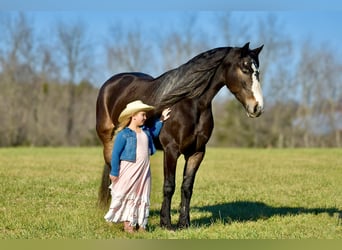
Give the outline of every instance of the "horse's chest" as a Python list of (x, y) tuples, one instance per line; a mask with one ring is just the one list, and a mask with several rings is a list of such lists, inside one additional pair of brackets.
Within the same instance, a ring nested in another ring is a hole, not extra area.
[(204, 120), (206, 121), (201, 120), (194, 124), (194, 134), (195, 136), (200, 135), (210, 135), (212, 131), (213, 128), (213, 124), (211, 120)]
[(198, 110), (189, 108), (179, 113), (171, 113), (171, 119), (165, 123), (164, 128), (162, 132), (161, 139), (165, 145), (169, 143), (175, 143), (181, 152), (196, 152), (202, 150), (205, 145), (208, 141), (211, 135), (213, 128), (213, 119), (211, 110), (209, 109), (199, 112)]
[(210, 137), (213, 130), (213, 120), (210, 112), (208, 115), (204, 114), (198, 119), (194, 122), (192, 127), (192, 131), (188, 131), (188, 139), (187, 137), (188, 143), (192, 145), (200, 148), (207, 143)]

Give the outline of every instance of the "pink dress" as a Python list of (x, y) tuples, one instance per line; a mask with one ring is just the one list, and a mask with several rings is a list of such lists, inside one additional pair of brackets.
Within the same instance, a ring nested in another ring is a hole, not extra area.
[(147, 135), (142, 130), (140, 133), (136, 133), (137, 137), (136, 162), (120, 161), (120, 168), (119, 177), (117, 181), (109, 186), (111, 190), (111, 202), (109, 210), (104, 217), (108, 222), (118, 222), (129, 221), (132, 226), (138, 225), (144, 228), (146, 227), (148, 220), (150, 204), (150, 199), (151, 181), (148, 139)]

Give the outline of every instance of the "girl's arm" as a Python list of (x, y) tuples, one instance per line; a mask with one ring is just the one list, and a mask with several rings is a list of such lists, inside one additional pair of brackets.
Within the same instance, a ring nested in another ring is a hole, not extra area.
[(150, 133), (151, 133), (153, 137), (158, 137), (160, 132), (163, 125), (163, 122), (167, 120), (170, 116), (171, 109), (169, 108), (165, 109), (164, 109), (160, 118), (161, 119), (156, 119), (154, 123), (153, 127), (150, 128)]
[(112, 152), (111, 166), (111, 170), (110, 175), (113, 176), (119, 176), (120, 157), (123, 150), (125, 146), (126, 142), (125, 138), (123, 137), (123, 133), (118, 133), (115, 139)]
[(160, 132), (163, 125), (163, 123), (160, 119), (156, 119), (152, 127), (149, 128), (150, 134), (151, 132), (152, 137), (158, 137)]

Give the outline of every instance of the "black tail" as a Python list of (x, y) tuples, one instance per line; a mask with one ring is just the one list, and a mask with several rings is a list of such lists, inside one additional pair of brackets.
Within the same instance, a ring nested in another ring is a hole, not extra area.
[(110, 180), (109, 176), (110, 172), (110, 167), (106, 164), (105, 163), (102, 175), (101, 185), (100, 186), (98, 196), (98, 206), (103, 209), (108, 208), (110, 197), (110, 189), (109, 191)]

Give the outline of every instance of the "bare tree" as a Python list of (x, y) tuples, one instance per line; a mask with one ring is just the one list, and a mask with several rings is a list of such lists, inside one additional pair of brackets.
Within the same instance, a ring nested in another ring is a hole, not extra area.
[[(180, 19), (175, 20), (173, 28), (169, 26), (158, 29), (149, 29), (136, 24), (126, 29), (120, 24), (113, 25), (106, 37), (97, 43), (98, 48), (104, 48), (103, 57), (111, 74), (127, 71), (139, 71), (156, 75), (183, 64), (192, 57), (219, 44), (223, 46), (240, 46), (249, 41), (252, 46), (265, 45), (260, 57), (260, 75), (265, 98), (265, 113), (260, 118), (252, 120), (246, 117), (241, 106), (236, 101), (229, 98), (215, 98), (213, 105), (215, 120), (215, 130), (209, 145), (257, 147), (341, 146), (342, 90), (340, 86), (342, 79), (342, 62), (330, 45), (314, 46), (306, 40), (302, 48), (294, 50), (291, 36), (285, 33), (281, 22), (274, 15), (262, 16), (252, 24), (243, 18), (237, 20), (233, 13), (223, 13), (206, 16), (207, 27), (200, 27), (198, 20), (200, 13), (187, 13)], [(27, 145), (93, 145), (98, 143), (95, 131), (95, 115), (94, 108), (98, 89), (92, 85), (92, 70), (94, 66), (93, 43), (83, 22), (60, 22), (50, 26), (51, 31), (35, 30), (33, 17), (26, 14), (13, 12), (0, 14), (0, 109), (0, 146)], [(107, 71), (106, 67), (97, 66), (97, 71)], [(47, 31), (54, 35), (46, 37)]]
[(57, 45), (59, 49), (61, 63), (67, 67), (61, 69), (66, 70), (68, 86), (69, 97), (67, 110), (66, 135), (71, 145), (76, 143), (73, 137), (74, 129), (74, 123), (77, 112), (75, 111), (76, 99), (76, 89), (74, 85), (77, 80), (80, 81), (87, 74), (91, 67), (91, 53), (92, 49), (91, 44), (88, 38), (84, 24), (80, 22), (71, 24), (60, 22), (57, 26)]
[(0, 60), (3, 71), (6, 71), (11, 82), (22, 82), (27, 83), (28, 81), (32, 81), (34, 74), (35, 56), (34, 58), (35, 52), (34, 43), (35, 39), (31, 20), (23, 13), (21, 13), (14, 15), (4, 15), (1, 24), (1, 33)]
[(87, 76), (92, 68), (92, 44), (90, 38), (88, 38), (86, 27), (83, 22), (79, 21), (74, 23), (67, 23), (61, 22), (57, 23), (57, 46), (60, 57), (59, 59), (62, 65), (66, 65), (64, 69), (67, 71), (67, 81), (70, 83), (75, 83), (80, 81), (83, 77)]
[[(342, 64), (338, 59), (333, 51), (327, 46), (323, 46), (318, 49), (313, 46), (307, 41), (303, 47), (299, 65), (297, 69), (297, 80), (300, 87), (300, 99), (301, 105), (297, 115), (298, 124), (304, 128), (305, 132), (303, 139), (305, 146), (312, 146), (316, 145), (325, 146), (329, 145), (340, 146), (340, 134), (338, 124), (338, 103), (341, 97), (340, 85), (342, 78), (341, 70)], [(334, 142), (326, 142), (320, 139), (315, 139), (318, 134), (335, 133)]]
[(6, 144), (17, 145), (27, 143), (29, 134), (34, 131), (34, 126), (32, 126), (34, 118), (34, 110), (38, 104), (36, 101), (36, 93), (35, 83), (37, 78), (35, 66), (36, 60), (34, 55), (36, 54), (35, 37), (34, 31), (32, 25), (32, 20), (22, 13), (10, 15), (4, 15), (0, 22), (1, 30), (0, 52), (1, 78), (0, 82), (1, 88), (1, 100), (4, 110), (0, 126), (2, 130), (1, 136)]
[(123, 27), (119, 24), (115, 24), (110, 27), (109, 36), (106, 40), (105, 44), (105, 48), (107, 57), (107, 67), (111, 74), (123, 72), (131, 72), (136, 71), (148, 73), (156, 66), (153, 53), (152, 46), (152, 39), (146, 39), (143, 32), (138, 24), (130, 30), (123, 29)]
[(208, 38), (205, 33), (197, 24), (197, 14), (192, 13), (179, 20), (178, 21), (178, 25), (182, 26), (182, 30), (178, 29), (171, 29), (168, 31), (164, 30), (165, 34), (161, 39), (161, 42), (159, 43), (160, 55), (162, 55), (161, 71), (165, 71), (177, 67), (191, 59), (194, 56), (210, 48)]
[[(284, 32), (283, 25), (275, 15), (266, 15), (265, 18), (261, 18), (257, 20), (254, 35), (258, 43), (265, 45), (260, 57), (260, 78), (262, 83), (263, 93), (265, 97), (265, 115), (259, 119), (262, 121), (257, 121), (253, 127), (255, 137), (259, 137), (260, 131), (268, 131), (270, 141), (267, 143), (263, 142), (262, 144), (267, 146), (271, 145), (277, 147), (284, 147), (289, 145), (290, 129), (290, 122), (285, 121), (290, 118), (289, 113), (293, 111), (293, 105), (290, 105), (293, 100), (289, 91), (293, 92), (297, 91), (293, 87), (293, 79), (294, 77), (292, 73), (293, 69), (292, 43), (289, 39), (289, 35)], [(266, 113), (271, 112), (271, 115)], [(289, 105), (284, 104), (289, 103)]]

